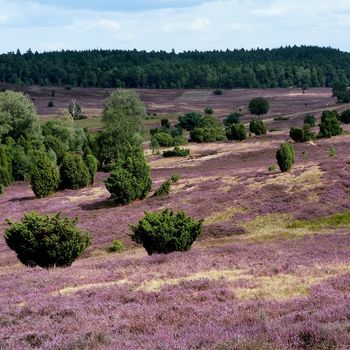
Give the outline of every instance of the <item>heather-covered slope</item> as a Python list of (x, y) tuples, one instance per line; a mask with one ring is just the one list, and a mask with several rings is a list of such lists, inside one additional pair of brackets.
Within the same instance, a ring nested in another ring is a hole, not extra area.
[[(192, 159), (166, 159), (149, 155), (155, 189), (171, 174), (178, 173), (183, 177), (172, 189), (170, 196), (161, 199), (151, 198), (122, 207), (115, 207), (103, 185), (104, 174), (99, 174), (95, 186), (77, 191), (60, 192), (46, 199), (35, 199), (27, 183), (14, 183), (0, 198), (1, 219), (20, 219), (24, 212), (33, 210), (79, 217), (81, 226), (89, 230), (93, 237), (93, 244), (86, 254), (69, 268), (52, 270), (32, 269), (20, 265), (15, 256), (6, 246), (2, 235), (5, 225), (1, 223), (0, 250), (0, 349), (184, 349), (272, 349), (348, 349), (350, 344), (349, 321), (350, 246), (349, 242), (350, 210), (350, 139), (348, 135), (296, 145), (297, 162), (290, 173), (268, 172), (268, 166), (275, 162), (275, 148), (289, 136), (286, 130), (241, 142), (191, 145)], [(190, 252), (148, 257), (142, 248), (135, 246), (128, 236), (129, 224), (137, 222), (144, 212), (168, 208), (183, 209), (196, 218), (205, 218), (205, 231)], [(127, 248), (125, 253), (108, 255), (105, 250), (113, 239), (122, 239)], [(329, 157), (330, 144), (336, 149), (336, 156)]]

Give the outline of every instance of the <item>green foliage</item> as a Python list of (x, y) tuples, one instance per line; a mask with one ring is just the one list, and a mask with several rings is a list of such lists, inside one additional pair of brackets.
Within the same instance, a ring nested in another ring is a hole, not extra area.
[(233, 124), (238, 124), (240, 123), (240, 119), (241, 115), (238, 113), (234, 112), (227, 116), (224, 120), (224, 125), (227, 127), (231, 126)]
[(2, 183), (0, 183), (0, 195), (4, 193), (4, 187)]
[(112, 253), (120, 253), (124, 251), (125, 249), (123, 242), (120, 240), (114, 240), (111, 245), (107, 248), (107, 252)]
[(268, 113), (269, 109), (269, 103), (266, 99), (262, 97), (257, 97), (259, 98), (255, 98), (250, 101), (249, 104), (248, 108), (251, 114), (258, 115), (262, 115)]
[(182, 177), (178, 174), (173, 174), (170, 178), (173, 183), (174, 183), (178, 182), (181, 178)]
[(162, 120), (161, 118), (161, 126), (164, 128), (170, 129), (171, 126), (169, 120), (167, 118), (163, 118)]
[(190, 149), (185, 148), (181, 148), (177, 146), (175, 146), (173, 150), (164, 151), (163, 153), (163, 157), (188, 157), (190, 154)]
[(173, 145), (176, 146), (184, 145), (188, 144), (188, 142), (186, 138), (184, 136), (180, 135), (181, 136), (177, 136), (173, 137)]
[(304, 124), (304, 127), (302, 128), (297, 128), (291, 127), (290, 132), (290, 136), (294, 142), (304, 142), (312, 140), (314, 138), (314, 134), (312, 133), (308, 124)]
[(72, 100), (72, 101), (68, 107), (68, 112), (74, 120), (79, 119), (80, 116), (82, 111), (81, 108), (81, 106), (75, 101), (77, 100)]
[(79, 154), (67, 153), (63, 159), (60, 169), (60, 175), (61, 179), (60, 188), (63, 189), (79, 189), (85, 187), (91, 183), (91, 176), (87, 167), (84, 162), (83, 157)]
[(221, 141), (225, 139), (225, 137), (223, 129), (221, 128), (196, 127), (195, 129), (190, 132), (190, 141), (195, 142), (201, 143)]
[(344, 81), (337, 80), (333, 82), (332, 87), (333, 97), (337, 97), (338, 104), (339, 103), (349, 103), (350, 101), (350, 92), (348, 88), (348, 84)]
[(157, 139), (158, 138), (153, 137), (152, 136), (150, 145), (152, 152), (152, 154), (159, 154), (160, 145)]
[(319, 137), (327, 137), (327, 138), (338, 135), (342, 133), (342, 129), (340, 126), (338, 119), (338, 115), (336, 111), (324, 111), (322, 114), (321, 118), (321, 122), (319, 126), (320, 130)]
[(202, 232), (202, 228), (203, 220), (197, 221), (186, 215), (182, 210), (175, 213), (167, 209), (159, 213), (153, 212), (146, 212), (144, 218), (141, 219), (137, 225), (130, 226), (133, 232), (131, 236), (134, 241), (143, 245), (149, 255), (156, 253), (164, 253), (164, 254), (176, 251), (188, 251), (196, 239)]
[(279, 148), (276, 153), (276, 159), (281, 171), (285, 172), (289, 171), (292, 167), (295, 161), (295, 153), (294, 148), (291, 144), (287, 143), (283, 143)]
[(50, 136), (52, 136), (56, 138), (60, 141), (65, 145), (67, 150), (68, 150), (72, 132), (72, 125), (73, 124), (68, 121), (61, 120), (55, 119), (57, 120), (50, 120), (45, 122), (42, 126), (42, 133), (44, 137), (44, 139), (46, 139)]
[(224, 92), (220, 89), (216, 89), (215, 91), (214, 89), (214, 94), (219, 96), (220, 95), (224, 94), (222, 93)]
[(124, 157), (121, 157), (116, 164), (110, 175), (105, 182), (106, 188), (111, 194), (116, 203), (121, 204), (126, 204), (138, 199), (144, 199), (151, 189), (152, 183), (150, 175), (150, 167), (148, 166), (144, 157), (143, 149), (135, 146), (130, 146), (128, 152), (125, 153)]
[(304, 120), (304, 124), (308, 124), (311, 126), (309, 127), (314, 127), (316, 124), (316, 119), (314, 115), (308, 114), (306, 116), (305, 114)]
[(82, 153), (85, 145), (87, 144), (87, 139), (85, 131), (81, 128), (77, 128), (72, 131), (70, 140), (69, 141), (69, 150), (72, 152)]
[(350, 109), (349, 109), (345, 111), (341, 114), (340, 119), (340, 121), (344, 123), (345, 124), (350, 124)]
[(328, 154), (330, 158), (335, 156), (336, 154), (336, 149), (332, 146), (330, 146), (328, 150)]
[(245, 124), (232, 124), (226, 131), (226, 136), (228, 140), (236, 140), (241, 141), (247, 139), (248, 135), (247, 131), (244, 125)]
[(12, 173), (11, 160), (8, 155), (7, 153), (4, 145), (0, 145), (0, 184), (4, 186), (5, 187), (11, 184), (12, 182)]
[(163, 147), (170, 147), (174, 145), (174, 138), (168, 133), (164, 132), (160, 132), (158, 133), (157, 133), (151, 138), (155, 140), (153, 142), (157, 141), (160, 146)]
[(48, 104), (48, 108), (53, 108), (54, 106), (54, 102), (53, 101), (49, 101)]
[(67, 147), (60, 139), (55, 136), (51, 135), (49, 135), (44, 138), (44, 144), (47, 151), (52, 150), (56, 155), (57, 159), (57, 163), (59, 166), (62, 162), (65, 155), (67, 151)]
[(252, 120), (251, 121), (249, 127), (250, 132), (253, 133), (258, 136), (259, 135), (263, 135), (267, 133), (267, 129), (265, 124), (262, 120), (258, 120), (254, 119)]
[(274, 120), (277, 121), (288, 121), (289, 119), (289, 117), (285, 116), (278, 116), (274, 117)]
[(190, 131), (194, 130), (198, 125), (202, 118), (202, 115), (199, 113), (193, 112), (189, 112), (191, 113), (188, 113), (179, 117), (179, 125), (184, 129)]
[(36, 197), (41, 198), (46, 197), (54, 192), (58, 189), (60, 181), (59, 170), (55, 163), (51, 161), (46, 153), (41, 151), (36, 151), (33, 155), (31, 161), (32, 162), (30, 174), (30, 181), (31, 187)]
[(213, 115), (214, 114), (214, 110), (210, 107), (208, 107), (204, 109), (204, 113), (207, 115)]
[(94, 182), (95, 178), (98, 168), (98, 162), (96, 158), (93, 155), (89, 154), (85, 156), (84, 161), (85, 164), (88, 170), (90, 176), (90, 180), (89, 184), (92, 185)]
[(171, 188), (171, 184), (173, 183), (169, 179), (162, 183), (162, 185), (154, 192), (153, 197), (160, 197), (165, 196), (170, 194)]
[(275, 171), (277, 167), (275, 164), (273, 164), (268, 167), (268, 171), (271, 172)]
[(40, 215), (35, 212), (30, 214), (25, 214), (22, 221), (13, 223), (8, 220), (8, 227), (5, 232), (5, 240), (10, 249), (15, 251), (19, 260), (24, 264), (28, 266), (33, 267), (37, 265), (44, 268), (63, 267), (70, 266), (86, 249), (90, 243), (90, 236), (85, 232), (80, 230), (76, 225), (77, 219), (63, 218), (58, 214), (54, 216)]
[(41, 137), (41, 131), (35, 107), (32, 101), (27, 96), (22, 93), (11, 91), (6, 91), (4, 92), (0, 92), (0, 140), (3, 140), (7, 137), (11, 137), (16, 141), (22, 136), (27, 138), (40, 139)]

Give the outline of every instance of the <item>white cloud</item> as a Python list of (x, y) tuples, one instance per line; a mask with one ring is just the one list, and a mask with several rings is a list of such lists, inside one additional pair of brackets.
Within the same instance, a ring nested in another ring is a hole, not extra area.
[(174, 1), (170, 0), (168, 8), (133, 12), (123, 12), (74, 9), (40, 4), (32, 1), (0, 0), (0, 39), (2, 44), (1, 51), (25, 50), (29, 48), (36, 50), (102, 48), (109, 48), (157, 50), (161, 49), (170, 50), (174, 48), (178, 51), (193, 49), (212, 49), (268, 47), (278, 47), (282, 45), (309, 44), (338, 47), (350, 51), (350, 45), (346, 35), (350, 30), (350, 0), (214, 0), (199, 2), (196, 6), (170, 8)]

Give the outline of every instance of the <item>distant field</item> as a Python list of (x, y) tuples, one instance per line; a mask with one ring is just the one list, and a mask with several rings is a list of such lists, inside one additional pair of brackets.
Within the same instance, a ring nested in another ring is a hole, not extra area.
[[(343, 109), (347, 106), (336, 104), (336, 100), (332, 97), (331, 88), (315, 88), (304, 91), (295, 88), (285, 89), (249, 89), (223, 90), (223, 95), (219, 96), (214, 95), (212, 90), (168, 90), (140, 89), (136, 90), (147, 107), (148, 112), (161, 115), (165, 114), (174, 120), (180, 114), (192, 111), (203, 111), (207, 106), (214, 109), (216, 116), (222, 118), (233, 111), (241, 112), (244, 116), (242, 120), (246, 122), (251, 118), (247, 110), (248, 102), (254, 97), (262, 96), (268, 99), (271, 106), (269, 114), (263, 117), (272, 127), (282, 128), (292, 125), (300, 125), (303, 115), (307, 113), (314, 113), (319, 116), (321, 111), (330, 108)], [(89, 119), (77, 121), (76, 125), (80, 127), (87, 127), (91, 129), (97, 129), (101, 127), (100, 117), (106, 99), (114, 89), (90, 88), (75, 88), (68, 90), (62, 87), (43, 87), (37, 86), (19, 87), (7, 84), (0, 84), (0, 88), (20, 90), (28, 94), (33, 98), (41, 118), (55, 118), (62, 115), (72, 99), (76, 99), (83, 109), (83, 113)], [(147, 126), (152, 127), (159, 124), (160, 117), (144, 122)], [(290, 116), (288, 121), (274, 121), (273, 117), (280, 116)], [(50, 109), (47, 105), (49, 101), (54, 101), (54, 107)], [(51, 91), (55, 89), (55, 97), (51, 96)]]

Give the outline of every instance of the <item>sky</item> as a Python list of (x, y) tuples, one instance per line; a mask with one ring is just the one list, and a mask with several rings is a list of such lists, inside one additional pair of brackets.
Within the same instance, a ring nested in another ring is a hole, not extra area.
[(19, 49), (24, 52), (29, 49), (40, 52), (67, 49), (125, 49), (178, 51), (247, 48), (271, 48), (289, 45), (308, 45), (329, 46), (350, 52), (350, 0), (128, 0), (0, 0), (0, 52), (10, 52)]

